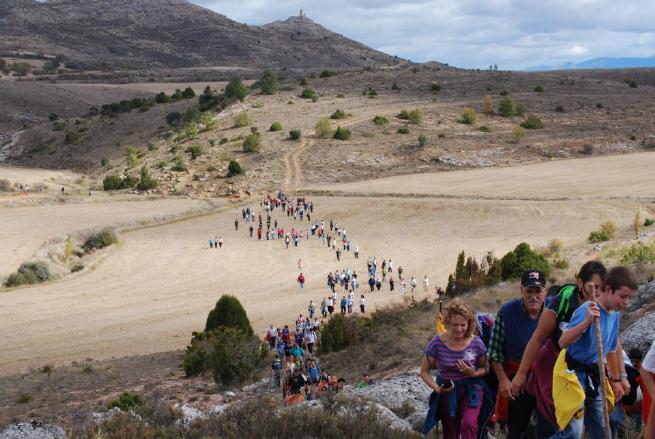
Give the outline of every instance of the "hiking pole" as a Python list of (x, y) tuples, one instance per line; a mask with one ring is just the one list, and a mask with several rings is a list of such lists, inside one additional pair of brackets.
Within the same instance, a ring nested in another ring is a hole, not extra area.
[[(605, 439), (611, 439), (611, 433), (607, 401), (607, 391), (606, 382), (605, 365), (603, 353), (602, 339), (600, 321), (600, 317), (594, 317), (594, 323), (598, 358), (597, 362), (599, 371), (601, 396), (602, 401), (604, 424), (604, 435)], [(598, 307), (595, 291), (595, 285), (591, 284), (590, 286), (592, 301)]]

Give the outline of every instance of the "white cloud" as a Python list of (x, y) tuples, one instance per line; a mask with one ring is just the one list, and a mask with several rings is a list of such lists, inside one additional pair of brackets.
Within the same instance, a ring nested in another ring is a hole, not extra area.
[(617, 2), (613, 0), (545, 0), (541, 2), (530, 0), (374, 0), (335, 0), (331, 2), (304, 0), (285, 0), (274, 2), (259, 0), (191, 0), (192, 2), (211, 9), (237, 21), (258, 25), (296, 15), (301, 8), (310, 18), (332, 30), (377, 49), (415, 61), (435, 60), (462, 67), (485, 68), (490, 64), (497, 64), (502, 68), (521, 69), (528, 66), (543, 64), (556, 65), (569, 61), (576, 62), (599, 56), (630, 56), (645, 57), (655, 55), (655, 2), (651, 0), (632, 0), (628, 2)]

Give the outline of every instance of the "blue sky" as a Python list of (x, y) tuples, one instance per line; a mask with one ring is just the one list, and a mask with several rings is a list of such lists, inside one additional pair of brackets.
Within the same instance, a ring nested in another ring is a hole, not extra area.
[(478, 0), (364, 0), (356, 1), (336, 0), (330, 1), (284, 0), (273, 2), (261, 0), (189, 0), (194, 3), (216, 11), (236, 21), (259, 25), (297, 15), (301, 8), (308, 17), (330, 29), (381, 51), (420, 62), (433, 60), (468, 68), (486, 68), (493, 63), (504, 69), (521, 69), (536, 65), (559, 65), (568, 61), (577, 62), (596, 57), (647, 57), (655, 55), (655, 0), (618, 1), (598, 0)]

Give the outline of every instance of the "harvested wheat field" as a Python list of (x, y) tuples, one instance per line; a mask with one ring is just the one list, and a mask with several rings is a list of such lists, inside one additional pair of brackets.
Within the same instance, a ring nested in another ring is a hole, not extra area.
[[(366, 194), (373, 192), (392, 193), (388, 196), (311, 196), (316, 208), (311, 220), (332, 219), (343, 226), (354, 243), (361, 247), (360, 260), (346, 252), (338, 263), (334, 253), (315, 238), (285, 250), (283, 242), (248, 237), (247, 224), (241, 221), (238, 232), (234, 230), (235, 207), (225, 207), (216, 213), (128, 231), (120, 235), (120, 243), (108, 249), (95, 269), (50, 283), (1, 292), (0, 327), (4, 342), (0, 355), (0, 373), (7, 374), (46, 364), (62, 364), (86, 358), (100, 359), (184, 348), (193, 330), (202, 330), (208, 311), (222, 294), (233, 294), (242, 301), (257, 331), (263, 331), (268, 324), (289, 324), (296, 315), (305, 312), (309, 299), (319, 302), (327, 294), (326, 275), (336, 269), (350, 268), (365, 274), (367, 256), (393, 260), (395, 266), (403, 265), (407, 279), (415, 275), (419, 286), (417, 296), (423, 295), (422, 278), (427, 273), (433, 286), (444, 285), (460, 250), (479, 256), (492, 249), (499, 255), (523, 241), (540, 246), (557, 237), (568, 245), (582, 245), (589, 232), (608, 219), (616, 222), (620, 230), (628, 228), (641, 201), (630, 198), (646, 196), (653, 185), (652, 176), (637, 165), (653, 160), (654, 154), (558, 162), (502, 169), (395, 177), (392, 182), (370, 181), (328, 188)], [(93, 205), (93, 221), (76, 211), (64, 214), (28, 215), (20, 208), (3, 209), (3, 220), (12, 226), (9, 237), (3, 236), (3, 242), (17, 243), (32, 230), (41, 230), (32, 238), (32, 247), (51, 233), (62, 233), (94, 223), (99, 226), (135, 211), (147, 216), (149, 212), (192, 208), (192, 201), (175, 199), (137, 203), (108, 203)], [(391, 294), (385, 287), (381, 292), (366, 294), (368, 309), (394, 301), (405, 300), (397, 290)], [(283, 227), (306, 230), (310, 223), (294, 221), (277, 211), (273, 213)], [(608, 191), (583, 204), (576, 198), (589, 195), (577, 189), (583, 185)], [(301, 294), (296, 286), (298, 259), (302, 259), (307, 285)], [(226, 243), (221, 249), (208, 249), (207, 240), (220, 235)], [(446, 192), (449, 198), (404, 196), (420, 192), (438, 194)], [(567, 181), (548, 186), (551, 175), (567, 175)], [(290, 182), (303, 180), (299, 166)], [(486, 178), (493, 182), (488, 190), (481, 189)], [(439, 180), (439, 187), (432, 189), (430, 179)], [(249, 205), (258, 209), (258, 200), (252, 200)], [(56, 206), (65, 212), (73, 206)], [(367, 289), (363, 278), (361, 292)], [(582, 170), (592, 168), (591, 174)]]

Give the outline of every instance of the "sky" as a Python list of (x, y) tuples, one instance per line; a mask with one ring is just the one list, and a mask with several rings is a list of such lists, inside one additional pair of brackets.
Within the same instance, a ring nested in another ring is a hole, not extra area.
[(298, 15), (300, 8), (311, 19), (333, 31), (389, 54), (418, 62), (437, 61), (464, 68), (487, 68), (491, 64), (497, 64), (500, 69), (520, 70), (535, 65), (557, 66), (567, 62), (578, 62), (595, 57), (655, 57), (655, 0), (541, 0), (363, 0), (355, 1), (337, 0), (327, 1), (291, 0), (190, 0), (191, 2), (218, 12), (236, 21), (253, 25), (260, 25)]

